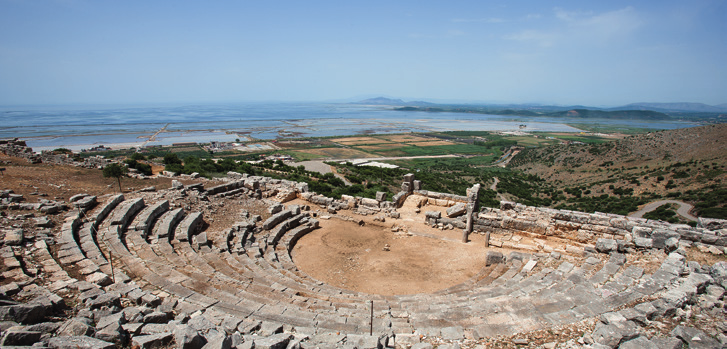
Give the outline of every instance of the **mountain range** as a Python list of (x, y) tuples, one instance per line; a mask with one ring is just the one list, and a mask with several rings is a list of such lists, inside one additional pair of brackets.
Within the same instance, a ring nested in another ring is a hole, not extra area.
[[(684, 112), (693, 113), (727, 113), (727, 103), (716, 105), (710, 105), (702, 103), (678, 102), (680, 103), (656, 103), (638, 102), (616, 107), (608, 108), (594, 107), (579, 105), (562, 106), (552, 105), (530, 104), (489, 104), (485, 103), (477, 104), (473, 103), (465, 105), (469, 107), (479, 106), (492, 108), (540, 111), (562, 111), (576, 109), (582, 109), (612, 111), (635, 110), (647, 110), (665, 113), (680, 113)], [(452, 104), (441, 104), (422, 101), (411, 101), (407, 102), (401, 99), (388, 98), (384, 97), (375, 97), (351, 103), (352, 104), (377, 105), (400, 106), (426, 107), (441, 106), (452, 106)]]

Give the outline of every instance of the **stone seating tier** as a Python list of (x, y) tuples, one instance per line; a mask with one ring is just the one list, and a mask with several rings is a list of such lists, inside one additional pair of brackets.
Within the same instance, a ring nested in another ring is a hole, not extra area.
[[(562, 260), (555, 269), (544, 268), (535, 273), (529, 272), (541, 257), (519, 253), (508, 258), (508, 262), (490, 265), (466, 282), (429, 294), (379, 296), (344, 290), (319, 282), (297, 269), (290, 255), (298, 239), (317, 227), (318, 222), (299, 212), (284, 210), (262, 223), (267, 239), (248, 245), (244, 253), (202, 245), (191, 245), (190, 239), (203, 219), (199, 211), (185, 216), (183, 209), (167, 211), (168, 201), (145, 207), (143, 199), (123, 201), (113, 198), (94, 214), (100, 218), (84, 225), (78, 217), (68, 218), (62, 231), (58, 259), (63, 267), (81, 268), (87, 273), (107, 273), (102, 245), (112, 254), (116, 267), (128, 274), (148, 297), (173, 297), (179, 300), (176, 306), (178, 311), (214, 311), (236, 317), (290, 325), (312, 333), (340, 332), (366, 334), (369, 326), (369, 301), (374, 300), (377, 331), (442, 335), (443, 329), (452, 328), (470, 329), (477, 337), (508, 334), (567, 324), (594, 317), (639, 301), (664, 290), (678, 277), (679, 258), (671, 256), (653, 275), (644, 274), (640, 268), (625, 266), (625, 256), (614, 252), (604, 264), (594, 257), (579, 267)], [(58, 284), (74, 282), (51, 265), (47, 269), (59, 276)], [(143, 237), (146, 229), (154, 238), (149, 242)], [(95, 236), (93, 226), (105, 227)], [(78, 242), (73, 232), (78, 230)]]

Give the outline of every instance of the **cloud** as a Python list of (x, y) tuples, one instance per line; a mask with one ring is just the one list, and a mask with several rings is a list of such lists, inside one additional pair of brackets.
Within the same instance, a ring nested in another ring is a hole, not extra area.
[(554, 8), (554, 15), (558, 20), (555, 25), (547, 28), (527, 29), (502, 36), (504, 40), (509, 40), (533, 43), (541, 47), (553, 47), (560, 43), (579, 44), (600, 43), (617, 39), (621, 39), (630, 35), (638, 29), (644, 22), (634, 8), (629, 6), (622, 9), (595, 14), (591, 11), (569, 11), (559, 8)]
[(523, 30), (519, 32), (506, 35), (503, 38), (507, 40), (521, 41), (528, 42), (534, 42), (538, 45), (542, 47), (549, 47), (553, 45), (557, 38), (557, 34), (549, 32), (544, 31), (532, 30)]
[(554, 9), (556, 18), (567, 23), (569, 27), (574, 34), (584, 35), (594, 37), (601, 39), (609, 39), (613, 37), (626, 35), (634, 31), (642, 25), (643, 21), (637, 12), (633, 7), (629, 6), (622, 9), (596, 14), (591, 12), (575, 11), (568, 11), (558, 8)]

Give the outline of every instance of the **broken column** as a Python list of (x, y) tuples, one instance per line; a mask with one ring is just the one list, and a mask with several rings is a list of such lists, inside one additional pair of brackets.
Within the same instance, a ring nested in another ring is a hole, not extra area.
[(404, 181), (402, 184), (402, 190), (407, 192), (409, 194), (413, 192), (414, 188), (414, 174), (410, 173), (404, 176)]
[[(392, 200), (395, 206), (400, 207), (403, 203), (407, 196), (413, 192), (414, 188), (414, 174), (410, 173), (404, 176), (404, 181), (401, 186), (402, 190), (393, 197)], [(421, 183), (418, 183), (417, 186), (421, 187)]]
[(467, 206), (467, 214), (466, 227), (463, 232), (462, 242), (466, 243), (468, 240), (468, 236), (473, 230), (474, 216), (478, 210), (480, 184), (474, 184), (473, 187), (467, 190), (467, 198), (468, 202), (466, 206)]

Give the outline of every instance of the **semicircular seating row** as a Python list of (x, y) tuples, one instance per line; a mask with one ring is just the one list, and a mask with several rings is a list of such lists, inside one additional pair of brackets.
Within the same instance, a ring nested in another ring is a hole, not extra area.
[(625, 265), (625, 256), (613, 253), (606, 262), (590, 257), (580, 267), (564, 261), (557, 269), (545, 268), (533, 274), (527, 255), (519, 254), (506, 263), (484, 267), (476, 276), (461, 284), (430, 294), (386, 296), (368, 294), (336, 288), (309, 277), (295, 266), (289, 254), (299, 238), (317, 227), (317, 222), (297, 209), (289, 209), (282, 219), (267, 227), (267, 239), (240, 249), (216, 248), (203, 244), (192, 244), (192, 236), (203, 219), (200, 213), (186, 213), (182, 209), (170, 210), (167, 200), (148, 205), (141, 199), (126, 200), (118, 194), (79, 217), (68, 219), (62, 231), (62, 254), (57, 255), (63, 267), (81, 267), (88, 281), (108, 287), (114, 279), (117, 283), (133, 281), (147, 291), (154, 292), (161, 297), (177, 297), (177, 311), (191, 312), (208, 309), (238, 317), (292, 325), (299, 332), (312, 334), (334, 332), (366, 334), (370, 328), (370, 300), (374, 305), (374, 331), (378, 333), (417, 333), (438, 336), (443, 328), (469, 329), (479, 337), (510, 334), (572, 323), (599, 315), (639, 301), (662, 290), (677, 276), (666, 262), (652, 275), (644, 274), (642, 269)]

